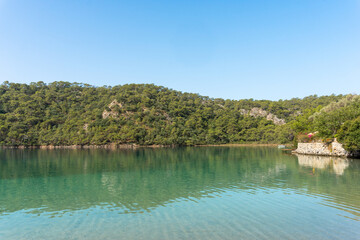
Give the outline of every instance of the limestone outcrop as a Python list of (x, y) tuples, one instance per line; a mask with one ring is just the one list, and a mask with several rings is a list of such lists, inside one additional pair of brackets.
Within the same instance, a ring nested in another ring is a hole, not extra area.
[(123, 107), (121, 103), (119, 103), (116, 99), (112, 101), (108, 106), (108, 107), (110, 110), (111, 111), (104, 110), (102, 114), (102, 118), (105, 119), (109, 117), (117, 118), (119, 114), (117, 111), (114, 111), (115, 106), (119, 106), (117, 107), (121, 108)]
[(263, 117), (271, 121), (276, 125), (283, 125), (286, 123), (284, 119), (279, 118), (275, 115), (266, 111), (266, 110), (259, 108), (253, 108), (250, 110), (240, 109), (240, 113), (243, 115), (248, 115), (254, 117)]

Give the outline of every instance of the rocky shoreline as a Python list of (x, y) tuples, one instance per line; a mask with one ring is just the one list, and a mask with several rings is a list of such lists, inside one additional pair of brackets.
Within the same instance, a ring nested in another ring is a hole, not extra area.
[[(21, 145), (17, 146), (11, 145), (13, 146), (6, 145), (0, 146), (0, 148), (9, 149), (125, 149), (148, 148), (154, 148), (173, 147), (177, 147), (181, 145), (149, 145), (127, 144), (106, 144), (104, 145), (45, 145), (27, 146)], [(212, 147), (210, 146), (217, 147), (275, 147), (279, 145), (277, 144), (254, 143), (241, 143), (237, 144), (233, 143), (234, 144), (209, 144), (197, 145), (193, 145), (193, 147)]]
[(336, 141), (329, 143), (320, 142), (304, 143), (298, 143), (298, 145), (297, 149), (292, 152), (298, 154), (311, 155), (326, 156), (347, 157), (358, 157), (360, 156), (360, 152), (351, 152), (347, 151), (343, 148), (342, 144)]

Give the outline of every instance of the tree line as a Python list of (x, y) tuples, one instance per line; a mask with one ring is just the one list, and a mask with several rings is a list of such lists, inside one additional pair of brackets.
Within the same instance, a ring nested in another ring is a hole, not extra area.
[[(211, 98), (197, 94), (180, 92), (164, 87), (151, 84), (132, 84), (97, 87), (81, 83), (55, 82), (47, 84), (40, 82), (25, 84), (4, 82), (0, 87), (0, 145), (24, 146), (52, 145), (93, 145), (133, 143), (143, 145), (182, 145), (244, 143), (254, 142), (261, 143), (289, 143), (293, 141), (298, 133), (322, 127), (322, 123), (318, 125), (310, 117), (316, 113), (320, 113), (313, 119), (321, 119), (325, 111), (320, 111), (326, 106), (334, 102), (338, 102), (346, 96), (340, 95), (320, 96), (314, 95), (303, 98), (296, 98), (276, 101), (247, 99), (239, 100), (233, 100), (217, 98)], [(249, 114), (244, 114), (244, 110), (249, 110), (259, 108), (285, 120), (286, 124), (278, 125), (262, 116), (253, 116)], [(338, 131), (331, 133), (340, 134), (351, 130), (359, 124), (359, 120), (351, 120), (356, 122), (347, 123)]]

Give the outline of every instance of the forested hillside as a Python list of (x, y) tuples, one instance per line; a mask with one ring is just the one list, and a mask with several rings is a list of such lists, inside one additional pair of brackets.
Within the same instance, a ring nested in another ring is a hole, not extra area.
[[(298, 132), (306, 131), (312, 128), (308, 122), (310, 116), (332, 102), (336, 102), (345, 96), (311, 96), (301, 99), (297, 98), (276, 101), (247, 99), (243, 100), (233, 100), (215, 99), (190, 93), (184, 93), (159, 86), (148, 84), (133, 84), (110, 87), (96, 87), (85, 84), (64, 82), (20, 84), (5, 82), (0, 86), (0, 145), (91, 145), (134, 143), (143, 145), (160, 144), (188, 145), (255, 142), (264, 143), (287, 143), (292, 141)], [(348, 123), (347, 128), (354, 126)]]
[(314, 140), (331, 141), (335, 138), (344, 145), (345, 149), (349, 151), (356, 151), (360, 150), (360, 95), (351, 95), (349, 94), (337, 101), (332, 102), (318, 111), (317, 111), (309, 116), (305, 115), (298, 118), (294, 125), (294, 130), (299, 133), (300, 132), (306, 133), (312, 132), (312, 137)]

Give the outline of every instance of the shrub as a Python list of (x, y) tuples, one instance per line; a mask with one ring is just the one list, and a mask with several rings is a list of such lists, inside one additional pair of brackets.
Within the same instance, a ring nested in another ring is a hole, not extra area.
[(351, 151), (356, 151), (360, 150), (360, 117), (357, 118), (352, 120), (350, 120), (345, 122), (342, 126), (338, 134), (338, 138), (339, 142), (341, 142), (346, 150)]

